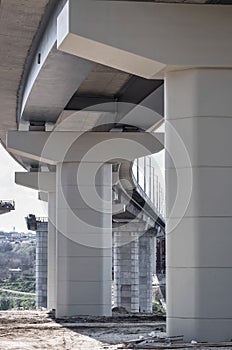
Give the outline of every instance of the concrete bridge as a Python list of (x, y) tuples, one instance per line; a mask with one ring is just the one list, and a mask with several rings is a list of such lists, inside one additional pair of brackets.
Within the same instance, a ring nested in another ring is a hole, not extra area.
[[(144, 222), (150, 223), (155, 212), (147, 200), (141, 199), (128, 178), (130, 165), (134, 160), (159, 152), (163, 147), (162, 135), (154, 133), (165, 116), (166, 180), (167, 281), (167, 319), (168, 335), (184, 334), (186, 340), (231, 340), (232, 312), (231, 295), (232, 289), (231, 228), (232, 224), (231, 161), (232, 71), (231, 26), (232, 8), (229, 1), (131, 1), (41, 0), (32, 5), (18, 0), (1, 0), (1, 82), (0, 86), (1, 116), (1, 141), (5, 142), (7, 133), (7, 148), (27, 169), (28, 173), (16, 175), (16, 182), (48, 193), (49, 219), (48, 247), (49, 251), (49, 305), (55, 308), (57, 317), (80, 314), (111, 315), (110, 293), (111, 281), (112, 209), (121, 214), (112, 225), (116, 232), (116, 245), (130, 247), (130, 262), (138, 247), (137, 231), (127, 229), (128, 222), (122, 221), (124, 213), (136, 213), (129, 224), (145, 213)], [(112, 206), (112, 185), (116, 199), (121, 190), (124, 200)], [(112, 183), (112, 169), (118, 168), (119, 180)], [(124, 242), (128, 232), (133, 232), (133, 240)], [(135, 198), (143, 205), (130, 205)], [(123, 252), (118, 251), (118, 261), (122, 260)], [(163, 219), (158, 212), (155, 221)]]
[(13, 210), (15, 210), (15, 205), (14, 201), (10, 200), (0, 200), (0, 215), (3, 214), (8, 213)]

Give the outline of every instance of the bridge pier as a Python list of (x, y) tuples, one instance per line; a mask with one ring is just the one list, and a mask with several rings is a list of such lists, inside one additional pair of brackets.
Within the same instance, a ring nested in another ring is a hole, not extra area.
[(145, 313), (152, 313), (152, 284), (153, 262), (154, 252), (153, 235), (151, 231), (147, 231), (147, 227), (145, 223), (139, 222), (134, 222), (116, 227), (114, 227), (114, 305), (117, 307), (123, 307), (128, 311), (134, 313), (140, 312)]
[(19, 185), (41, 191), (39, 195), (39, 199), (45, 202), (48, 202), (48, 208), (47, 239), (46, 237), (47, 243), (47, 293), (46, 291), (47, 306), (45, 306), (49, 309), (55, 309), (56, 305), (56, 192), (55, 194), (56, 186), (56, 174), (51, 172), (50, 173), (46, 172), (32, 172), (28, 173), (24, 172), (16, 172), (15, 175), (15, 182)]
[(36, 307), (42, 307), (47, 308), (47, 279), (48, 257), (48, 222), (46, 221), (36, 220), (37, 227), (36, 232)]
[(145, 313), (152, 313), (152, 285), (153, 265), (154, 251), (153, 234), (149, 231), (143, 234), (139, 239), (139, 308), (140, 312)]
[[(57, 294), (56, 317), (79, 315), (85, 315), (110, 316), (112, 304), (111, 298), (112, 268), (112, 237), (111, 228), (112, 222), (111, 215), (111, 195), (112, 187), (111, 183), (112, 172), (110, 164), (101, 165), (97, 163), (63, 163), (57, 165), (57, 284)], [(95, 180), (93, 184), (91, 174), (95, 174), (99, 168)]]
[(48, 309), (55, 309), (56, 307), (56, 235), (57, 237), (56, 228), (56, 193), (54, 192), (49, 192), (48, 195), (48, 297), (47, 295), (48, 300), (47, 305)]
[(123, 307), (129, 312), (135, 313), (139, 312), (139, 233), (135, 231), (136, 232), (114, 232), (114, 303), (115, 307)]
[(206, 69), (192, 69), (166, 73), (166, 148), (172, 153), (172, 157), (166, 155), (167, 231), (167, 303), (168, 307), (167, 322), (168, 335), (183, 334), (186, 340), (194, 339), (198, 341), (227, 341), (231, 340), (232, 318), (232, 306), (231, 302), (232, 284), (232, 260), (231, 255), (232, 237), (231, 233), (232, 217), (232, 192), (231, 188), (232, 170), (231, 154), (232, 142), (231, 134), (232, 124), (232, 101), (231, 97), (232, 69)]
[[(37, 161), (56, 166), (56, 180), (51, 183), (55, 185), (56, 199), (56, 294), (55, 302), (56, 317), (81, 315), (110, 316), (112, 303), (112, 182), (112, 160), (126, 158), (129, 162), (138, 157), (143, 157), (149, 154), (157, 152), (163, 148), (162, 142), (155, 135), (144, 132), (126, 132), (120, 133), (96, 132), (63, 131), (60, 125), (59, 131), (47, 132), (9, 132), (7, 143), (8, 147), (14, 153)], [(37, 186), (40, 191), (48, 191), (48, 185), (46, 180), (50, 173), (30, 174), (29, 180), (24, 173), (20, 184), (30, 185), (30, 178), (34, 176), (40, 180)]]

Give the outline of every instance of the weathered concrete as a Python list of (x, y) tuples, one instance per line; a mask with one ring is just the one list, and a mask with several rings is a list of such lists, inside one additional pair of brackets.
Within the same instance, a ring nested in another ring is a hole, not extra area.
[(154, 241), (155, 229), (149, 230), (147, 229), (151, 227), (146, 223), (141, 221), (134, 222), (136, 221), (125, 224), (114, 224), (113, 231), (113, 244), (114, 266), (114, 304), (118, 307), (124, 307), (130, 312), (152, 313), (152, 275), (154, 271), (154, 266), (155, 262), (152, 260), (155, 258), (154, 245)]
[(136, 232), (114, 232), (114, 303), (115, 307), (124, 307), (127, 311), (137, 313), (135, 312), (139, 312), (139, 233), (135, 231)]
[(142, 235), (139, 239), (139, 311), (143, 313), (152, 313), (152, 280), (153, 268), (154, 248), (154, 243), (153, 236), (152, 232), (148, 231)]
[(41, 307), (47, 307), (47, 279), (48, 257), (48, 222), (46, 221), (37, 220), (36, 241), (36, 306)]
[(56, 305), (56, 297), (57, 293), (56, 286), (56, 278), (57, 280), (56, 271), (56, 243), (57, 239), (56, 226), (56, 193), (54, 192), (49, 192), (48, 195), (48, 251), (48, 276), (47, 299), (47, 308), (50, 309), (55, 309)]

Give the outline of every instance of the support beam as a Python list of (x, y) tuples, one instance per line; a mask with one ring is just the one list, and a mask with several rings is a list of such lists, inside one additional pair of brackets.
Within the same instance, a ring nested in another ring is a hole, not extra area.
[(136, 158), (156, 153), (163, 149), (163, 135), (154, 134), (143, 132), (125, 132), (121, 133), (111, 132), (73, 132), (69, 131), (49, 132), (26, 132), (9, 131), (7, 139), (7, 147), (9, 151), (20, 156), (54, 165), (61, 161), (70, 162), (78, 162), (82, 161), (89, 162), (95, 162), (96, 160), (100, 163), (112, 161), (112, 159), (122, 159), (133, 160)]
[(19, 185), (39, 191), (44, 192), (55, 192), (56, 188), (55, 183), (56, 185), (56, 173), (48, 172), (30, 172), (32, 173), (26, 172), (16, 172), (15, 175), (15, 182), (18, 186)]
[(231, 50), (230, 39), (232, 35), (231, 19), (232, 13), (232, 6), (221, 6), (181, 4), (181, 7), (174, 4), (159, 4), (152, 2), (110, 1), (68, 0), (58, 18), (57, 35), (57, 44), (59, 50), (127, 72), (150, 79), (155, 77), (162, 72), (171, 68), (178, 69), (183, 66), (194, 67), (198, 66), (205, 67), (226, 67), (231, 66)]
[(39, 192), (38, 194), (38, 198), (39, 200), (44, 202), (48, 202), (48, 193), (44, 192)]

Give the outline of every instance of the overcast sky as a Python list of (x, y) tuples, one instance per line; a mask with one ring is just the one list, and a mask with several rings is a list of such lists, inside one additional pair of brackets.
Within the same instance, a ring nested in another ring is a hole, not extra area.
[(14, 173), (17, 171), (25, 171), (25, 169), (18, 164), (6, 151), (0, 144), (0, 200), (14, 200), (16, 205), (16, 210), (6, 214), (0, 215), (0, 230), (7, 231), (12, 231), (14, 227), (16, 231), (22, 232), (26, 232), (28, 231), (26, 226), (25, 217), (31, 213), (41, 217), (47, 217), (47, 204), (38, 200), (38, 196), (37, 191), (31, 190), (21, 186), (16, 185), (14, 182)]

